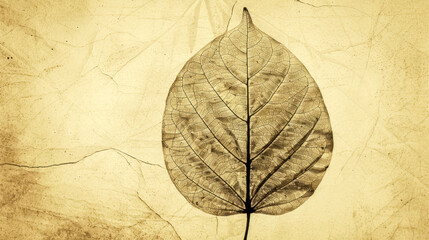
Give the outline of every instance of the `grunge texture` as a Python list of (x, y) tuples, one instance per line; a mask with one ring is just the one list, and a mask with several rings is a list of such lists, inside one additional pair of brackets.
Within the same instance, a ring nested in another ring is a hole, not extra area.
[(173, 184), (165, 167), (162, 149), (162, 120), (170, 87), (187, 61), (211, 41), (239, 24), (243, 7), (248, 7), (255, 25), (292, 52), (316, 81), (329, 114), (335, 144), (330, 165), (313, 196), (294, 211), (281, 215), (253, 214), (248, 239), (359, 239), (425, 239), (429, 237), (429, 149), (429, 43), (429, 2), (420, 0), (370, 1), (333, 0), (211, 1), (207, 0), (123, 1), (84, 0), (76, 1), (41, 1), (1, 0), (0, 8), (0, 239), (242, 239), (246, 218), (241, 214), (224, 217), (207, 214), (189, 204)]

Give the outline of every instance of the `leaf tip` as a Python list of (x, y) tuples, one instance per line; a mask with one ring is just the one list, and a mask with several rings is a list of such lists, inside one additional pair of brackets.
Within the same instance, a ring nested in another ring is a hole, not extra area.
[(245, 7), (244, 6), (243, 11), (242, 22), (247, 22), (248, 24), (252, 24), (252, 20), (249, 12), (247, 8)]

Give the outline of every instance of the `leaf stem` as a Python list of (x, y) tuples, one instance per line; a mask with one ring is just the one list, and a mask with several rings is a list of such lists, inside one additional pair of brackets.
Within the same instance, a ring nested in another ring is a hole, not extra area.
[(244, 238), (244, 240), (247, 240), (248, 230), (249, 230), (250, 220), (251, 212), (247, 212), (246, 216), (247, 214), (247, 218), (246, 227)]

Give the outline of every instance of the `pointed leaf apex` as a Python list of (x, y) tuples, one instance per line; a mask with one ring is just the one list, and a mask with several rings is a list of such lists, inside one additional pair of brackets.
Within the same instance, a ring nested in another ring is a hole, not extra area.
[(242, 23), (245, 22), (249, 23), (247, 24), (252, 24), (252, 20), (249, 12), (247, 8), (245, 7), (243, 8)]

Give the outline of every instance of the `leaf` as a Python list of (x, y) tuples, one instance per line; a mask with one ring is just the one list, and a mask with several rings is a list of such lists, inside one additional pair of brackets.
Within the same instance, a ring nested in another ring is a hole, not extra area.
[(250, 217), (252, 212), (277, 215), (288, 212), (300, 206), (312, 195), (319, 184), (330, 162), (333, 146), (332, 133), (328, 114), (318, 87), (302, 63), (286, 48), (280, 43), (261, 31), (254, 25), (246, 8), (244, 8), (242, 20), (237, 27), (216, 38), (189, 60), (181, 70), (171, 88), (167, 99), (163, 122), (163, 147), (166, 166), (173, 182), (181, 193), (191, 204), (205, 212), (216, 215), (229, 215), (245, 213)]

